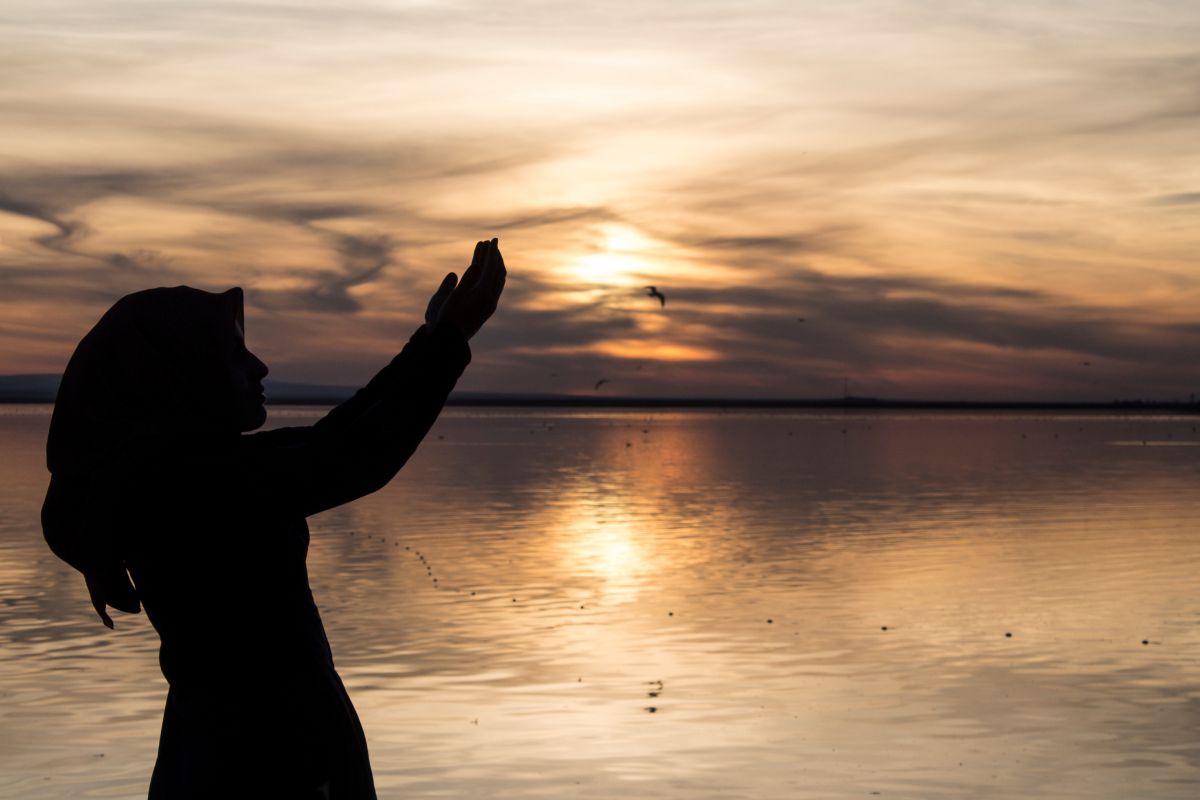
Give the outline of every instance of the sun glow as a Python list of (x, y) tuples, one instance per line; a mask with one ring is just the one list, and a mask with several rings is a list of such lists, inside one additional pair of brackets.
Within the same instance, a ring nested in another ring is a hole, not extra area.
[(606, 241), (606, 249), (612, 252), (622, 252), (645, 251), (654, 247), (655, 243), (634, 228), (627, 226), (611, 226), (605, 229)]
[(625, 254), (609, 252), (602, 252), (577, 256), (570, 267), (570, 272), (578, 281), (594, 284), (602, 284), (612, 286), (633, 286), (641, 282), (637, 275), (644, 271), (644, 265), (639, 259)]
[(649, 359), (663, 361), (681, 362), (694, 361), (702, 362), (719, 360), (720, 353), (712, 349), (679, 343), (653, 342), (636, 339), (602, 341), (592, 346), (592, 351), (616, 358), (639, 360)]
[(599, 354), (614, 358), (638, 361), (651, 360), (679, 362), (702, 362), (719, 360), (722, 356), (717, 350), (692, 345), (658, 342), (635, 339), (619, 339), (592, 343), (584, 345), (514, 348), (518, 352), (565, 355)]
[(593, 251), (576, 256), (571, 263), (570, 273), (581, 282), (611, 286), (633, 286), (643, 284), (655, 272), (656, 260), (652, 253), (660, 246), (633, 227), (626, 225), (607, 225), (597, 231), (600, 242)]

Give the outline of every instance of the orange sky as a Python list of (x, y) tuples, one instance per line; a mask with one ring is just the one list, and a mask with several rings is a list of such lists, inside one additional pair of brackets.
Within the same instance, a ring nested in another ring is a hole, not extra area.
[[(442, 273), (462, 268), (476, 238), (499, 235), (511, 273), (501, 312), (474, 342), (475, 360), (459, 387), (466, 390), (594, 393), (594, 381), (607, 376), (601, 394), (808, 396), (855, 394), (884, 396), (1022, 399), (1175, 398), (1198, 390), (1200, 271), (1200, 6), (1194, 2), (613, 2), (592, 6), (519, 2), (503, 3), (79, 2), (7, 3), (0, 17), (0, 373), (58, 372), (87, 327), (121, 294), (151, 285), (246, 286), (249, 340), (283, 381), (362, 382), (408, 337)], [(643, 292), (648, 283), (668, 295), (665, 310)]]

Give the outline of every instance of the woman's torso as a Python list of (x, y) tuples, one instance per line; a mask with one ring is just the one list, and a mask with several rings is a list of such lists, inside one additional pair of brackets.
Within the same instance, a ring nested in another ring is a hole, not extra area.
[(171, 684), (253, 681), (297, 671), (334, 668), (323, 626), (309, 587), (306, 561), (310, 533), (304, 518), (269, 504), (263, 484), (270, 476), (248, 475), (239, 466), (239, 442), (196, 446), (182, 455), (165, 454), (140, 482), (138, 503), (123, 528), (125, 557), (139, 597), (161, 640), (160, 660), (164, 675)]

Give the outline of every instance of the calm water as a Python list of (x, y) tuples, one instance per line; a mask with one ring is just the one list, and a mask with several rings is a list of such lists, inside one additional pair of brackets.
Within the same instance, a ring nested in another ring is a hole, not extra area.
[[(1200, 439), (1189, 417), (449, 410), (399, 478), (379, 494), (313, 519), (310, 571), (339, 666), (367, 729), (379, 791), (384, 798), (951, 798), (1196, 798), (1200, 790)], [(91, 613), (81, 578), (48, 554), (36, 518), (47, 478), (42, 453), (49, 411), (46, 407), (0, 408), (0, 797), (145, 797), (166, 687), (157, 669), (155, 635), (143, 616), (119, 616), (111, 633)], [(274, 424), (304, 424), (318, 411), (274, 411)]]

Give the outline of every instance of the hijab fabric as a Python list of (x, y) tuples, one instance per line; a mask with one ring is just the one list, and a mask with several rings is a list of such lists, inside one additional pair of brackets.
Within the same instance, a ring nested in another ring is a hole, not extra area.
[(243, 291), (237, 287), (218, 294), (182, 286), (139, 291), (119, 299), (80, 342), (65, 369), (57, 395), (47, 442), (47, 464), (52, 476), (42, 510), (43, 534), (52, 552), (83, 574), (93, 607), (106, 626), (113, 628), (107, 605), (131, 613), (140, 612), (140, 602), (125, 568), (121, 545), (121, 519), (129, 504), (137, 502), (137, 477), (192, 436), (237, 436), (236, 405), (229, 383), (229, 360), (236, 344), (235, 322), (243, 322)]

